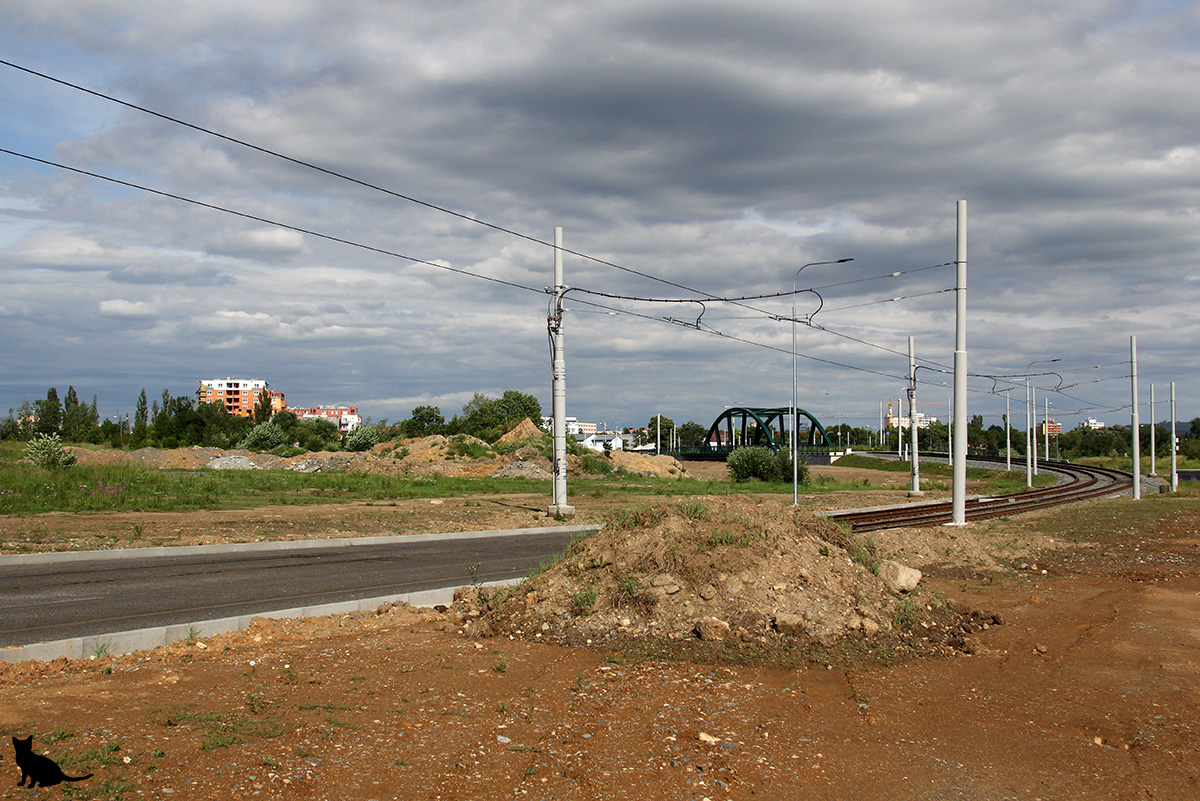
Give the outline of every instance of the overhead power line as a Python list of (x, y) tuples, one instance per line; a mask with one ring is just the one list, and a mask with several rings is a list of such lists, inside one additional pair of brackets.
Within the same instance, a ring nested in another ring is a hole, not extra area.
[[(532, 287), (431, 261), (280, 221), (150, 187), (0, 147), (0, 153), (136, 190), (214, 211), (319, 238), (325, 240), (478, 279), (533, 293), (543, 294), (545, 290)], [(753, 346), (784, 353), (791, 352), (779, 347), (710, 329), (686, 324), (679, 321), (642, 314), (581, 299), (574, 301), (613, 313), (632, 316), (664, 323), (680, 325), (711, 335)], [(900, 376), (809, 355), (796, 354), (805, 359), (833, 366), (900, 380)]]
[(0, 152), (9, 155), (110, 183), (141, 191), (230, 215), (296, 232), (329, 241), (435, 268), (522, 290), (541, 294), (543, 290), (404, 254), (399, 252), (362, 243), (272, 219), (123, 180), (0, 147)]

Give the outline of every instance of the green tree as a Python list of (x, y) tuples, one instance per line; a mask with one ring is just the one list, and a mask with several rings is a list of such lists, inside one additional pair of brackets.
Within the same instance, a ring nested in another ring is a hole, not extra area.
[(669, 447), (671, 433), (675, 430), (675, 425), (673, 419), (664, 416), (656, 415), (651, 417), (647, 427), (648, 431), (648, 442), (652, 444), (657, 443), (661, 427), (661, 446), (665, 448)]
[(147, 404), (147, 399), (145, 389), (143, 388), (137, 400), (135, 411), (135, 416), (130, 441), (131, 446), (138, 449), (144, 445), (147, 437), (149, 420)]
[(459, 431), (489, 441), (493, 441), (522, 420), (528, 418), (536, 422), (540, 422), (542, 415), (540, 403), (534, 396), (514, 390), (506, 390), (500, 399), (491, 399), (478, 392), (463, 408), (463, 418), (459, 426)]
[(679, 446), (685, 448), (703, 447), (705, 444), (704, 440), (708, 432), (708, 428), (694, 421), (688, 421), (678, 427), (677, 432)]
[(35, 428), (37, 434), (51, 434), (58, 433), (61, 427), (63, 411), (56, 388), (50, 387), (44, 400), (38, 401), (36, 405), (37, 409), (36, 416), (37, 420)]
[(254, 423), (262, 423), (271, 419), (272, 413), (272, 407), (270, 395), (267, 389), (263, 388), (258, 395), (254, 411)]
[(402, 424), (403, 437), (420, 437), (443, 433), (446, 423), (439, 407), (429, 405), (414, 407), (409, 419)]
[(94, 430), (98, 428), (98, 416), (93, 407), (80, 402), (73, 386), (69, 387), (64, 403), (62, 430), (64, 439), (70, 442), (86, 442), (92, 440)]

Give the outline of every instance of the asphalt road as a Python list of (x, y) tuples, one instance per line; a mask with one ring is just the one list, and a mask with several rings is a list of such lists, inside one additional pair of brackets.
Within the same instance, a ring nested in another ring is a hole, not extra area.
[(393, 544), (243, 553), (142, 557), (25, 565), (0, 564), (0, 647), (13, 646), (223, 617), (492, 581), (519, 578), (548, 558), (561, 552), (577, 534), (551, 530), (508, 536), (466, 537), (434, 541), (399, 541)]

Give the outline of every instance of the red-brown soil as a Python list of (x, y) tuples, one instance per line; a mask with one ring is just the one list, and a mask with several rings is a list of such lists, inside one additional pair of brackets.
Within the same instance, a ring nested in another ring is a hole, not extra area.
[[(405, 610), (303, 621), (260, 621), (250, 630), (142, 653), (84, 661), (0, 666), (0, 727), (5, 735), (35, 734), (35, 744), (70, 771), (96, 774), (68, 790), (75, 798), (288, 799), (752, 799), (1187, 799), (1200, 797), (1200, 560), (1200, 503), (1185, 497), (1169, 502), (1110, 501), (960, 529), (900, 533), (881, 543), (926, 571), (919, 597), (932, 606), (944, 599), (994, 613), (1003, 623), (974, 631), (954, 656), (927, 657), (920, 625), (893, 652), (864, 661), (854, 639), (783, 667), (738, 665), (749, 653), (694, 650), (692, 660), (654, 659), (646, 650), (573, 648), (522, 638), (467, 638), (455, 615)], [(0, 798), (66, 797), (64, 788), (32, 791), (15, 786), (18, 770), (5, 758), (11, 783), (1, 785)], [(973, 568), (958, 552), (990, 553), (991, 562)]]

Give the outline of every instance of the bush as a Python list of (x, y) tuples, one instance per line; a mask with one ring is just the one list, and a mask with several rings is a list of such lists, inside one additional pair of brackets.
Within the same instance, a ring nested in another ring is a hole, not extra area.
[[(793, 469), (790, 453), (785, 448), (773, 453), (770, 448), (759, 446), (737, 448), (727, 458), (727, 466), (733, 479), (740, 482), (756, 479), (768, 482), (791, 482)], [(808, 465), (801, 461), (798, 467), (798, 478), (801, 483), (808, 483)]]
[(380, 442), (380, 436), (378, 430), (372, 426), (362, 426), (346, 437), (345, 444), (346, 450), (357, 452), (369, 450)]
[(70, 467), (77, 461), (74, 454), (63, 447), (60, 437), (56, 434), (38, 434), (28, 443), (23, 454), (35, 464), (46, 469), (57, 469)]
[(238, 445), (238, 449), (258, 451), (269, 451), (279, 447), (290, 444), (287, 432), (279, 425), (273, 422), (265, 422), (254, 427), (245, 438)]

